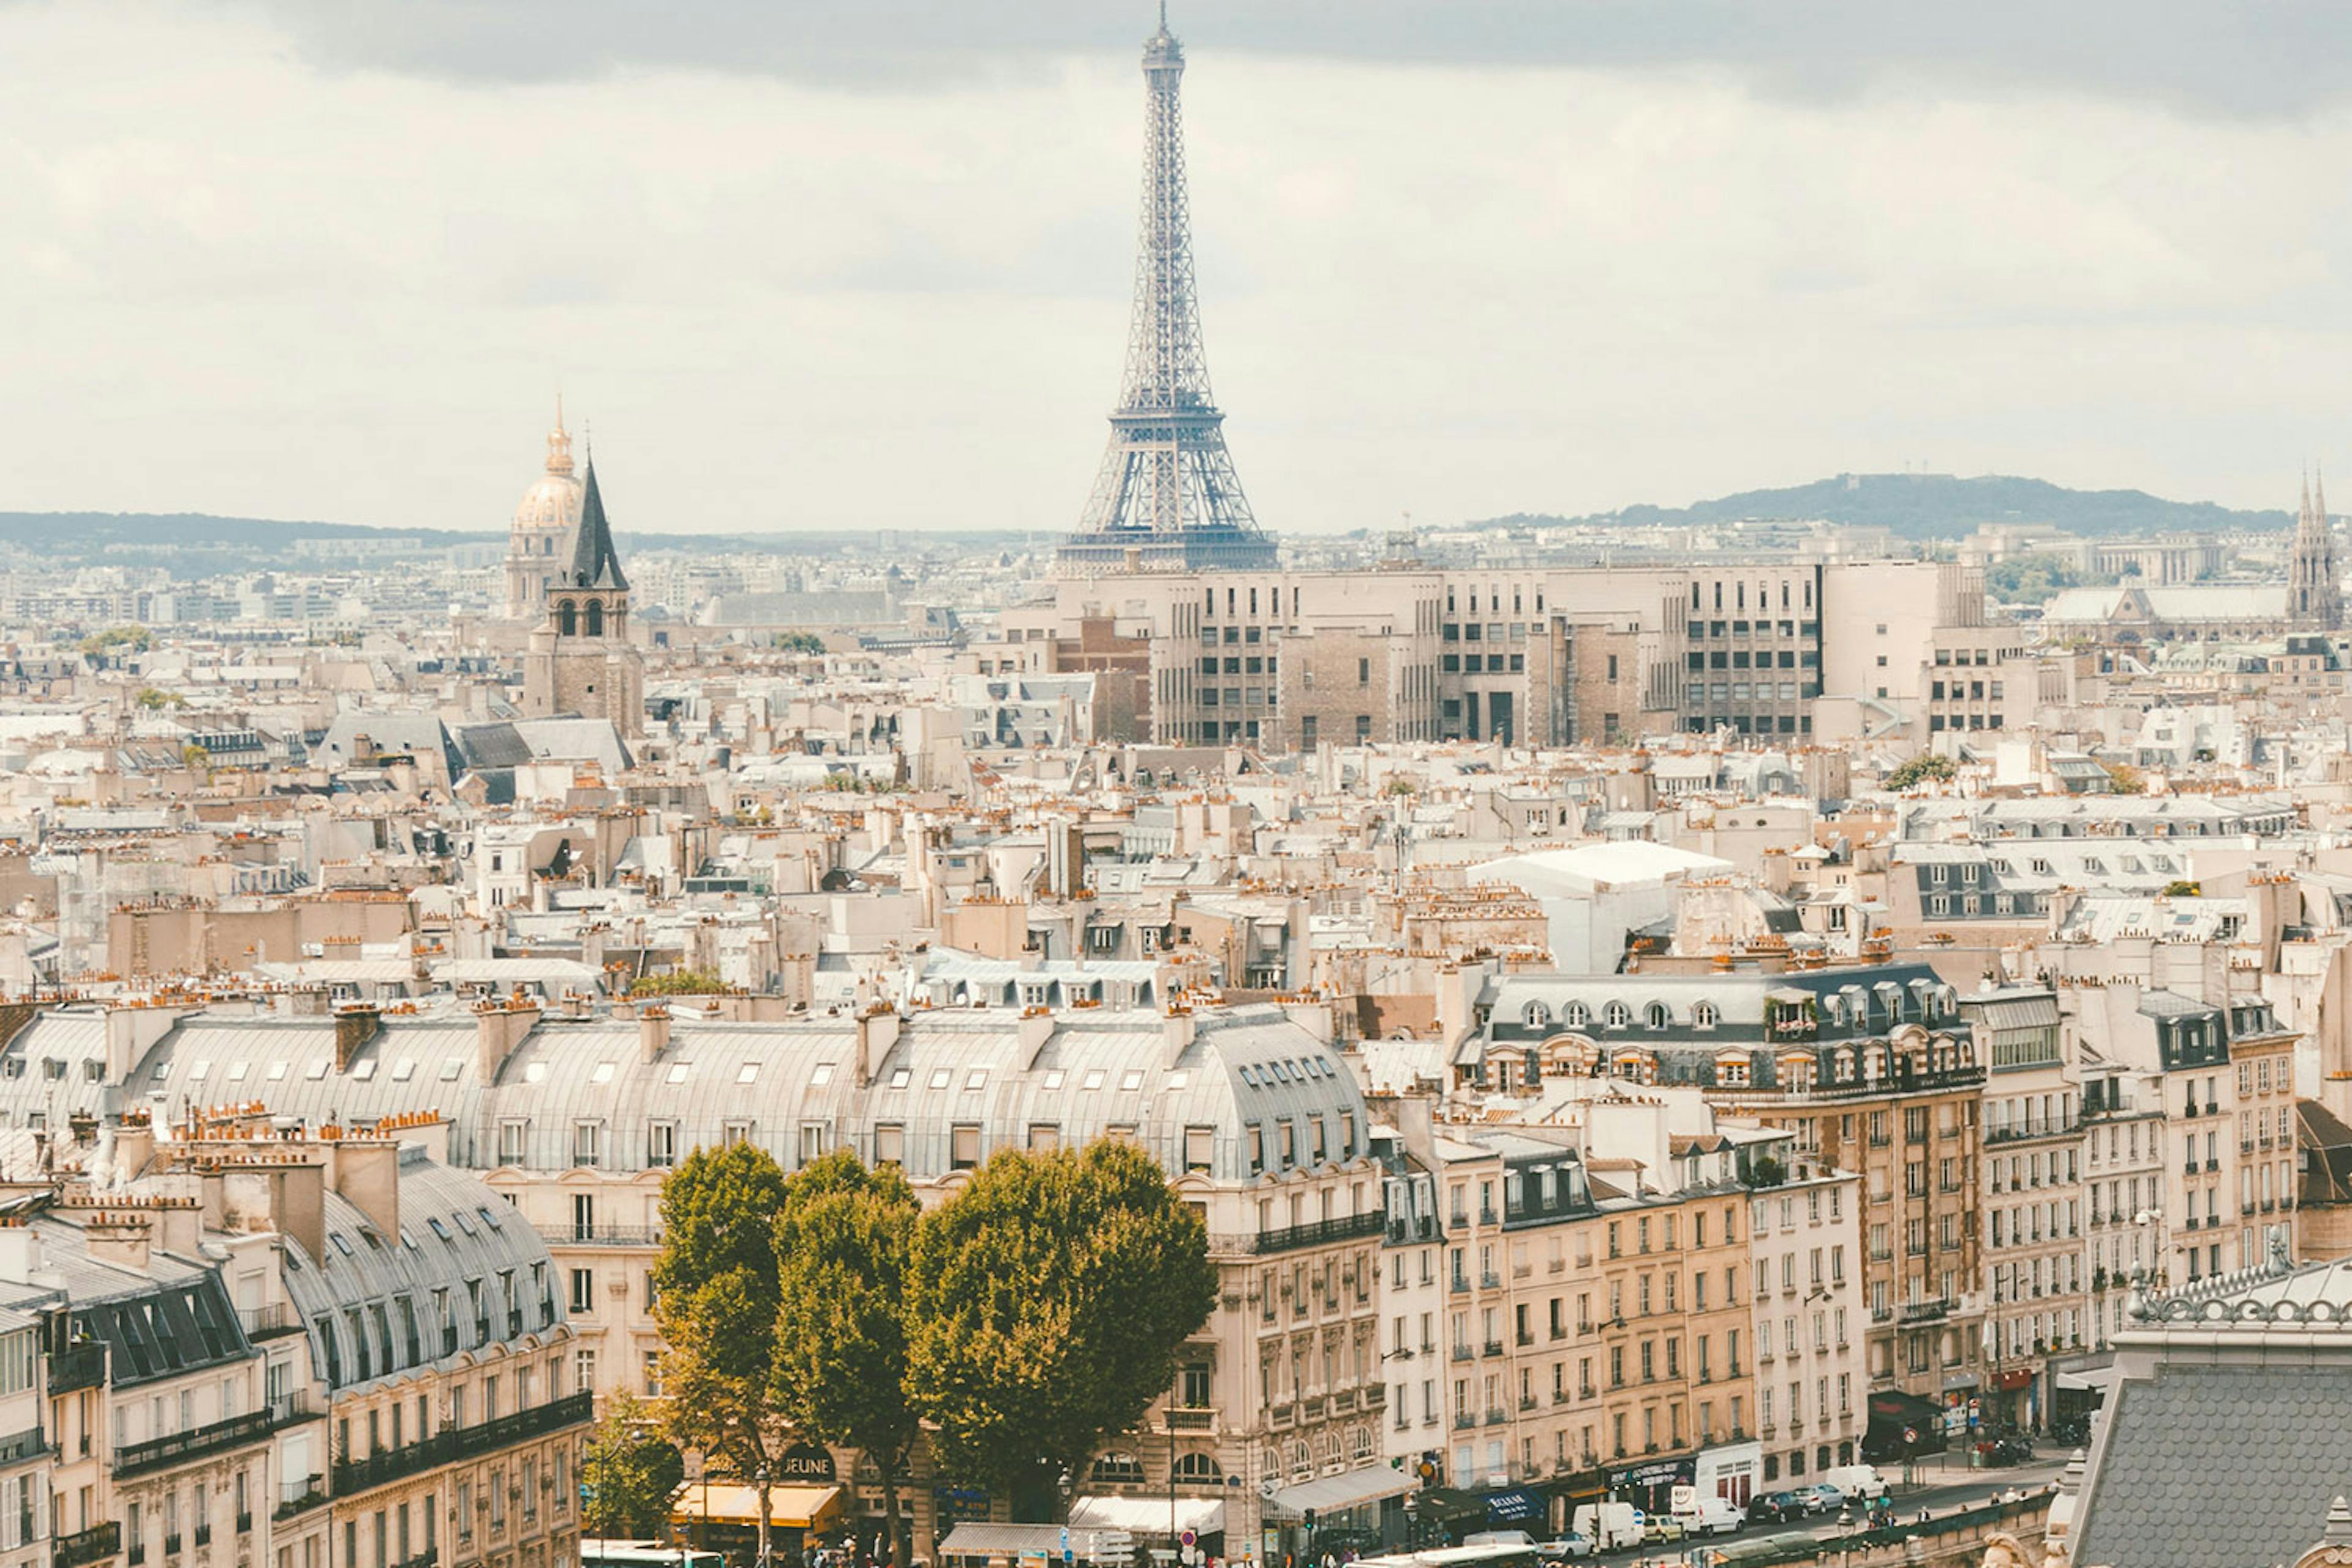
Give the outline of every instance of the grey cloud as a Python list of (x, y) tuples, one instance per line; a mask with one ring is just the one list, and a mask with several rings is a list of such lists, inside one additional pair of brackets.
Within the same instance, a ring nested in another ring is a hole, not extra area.
[[(2301, 117), (2342, 101), (2352, 89), (2352, 9), (2334, 4), (2224, 5), (2207, 0), (1987, 0), (1935, 5), (1863, 0), (1176, 0), (1171, 24), (1199, 50), (1481, 67), (1725, 68), (1772, 95), (1845, 96), (1889, 79), (1980, 91), (2053, 90), (2161, 103), (2187, 112), (2254, 118)], [(575, 79), (660, 67), (761, 74), (851, 88), (934, 89), (1003, 72), (1038, 70), (1062, 56), (1131, 49), (1154, 22), (1141, 0), (677, 0), (663, 5), (631, 0), (254, 0), (315, 64), (486, 82)]]

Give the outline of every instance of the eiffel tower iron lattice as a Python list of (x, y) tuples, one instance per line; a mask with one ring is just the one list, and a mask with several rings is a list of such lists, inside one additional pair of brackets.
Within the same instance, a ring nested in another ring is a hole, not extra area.
[(1223, 437), (1223, 416), (1212, 397), (1198, 311), (1182, 147), (1180, 89), (1185, 57), (1167, 27), (1163, 4), (1160, 28), (1144, 45), (1147, 136), (1137, 280), (1121, 396), (1111, 416), (1109, 444), (1080, 525), (1058, 551), (1057, 566), (1065, 574), (1084, 575), (1137, 566), (1159, 570), (1270, 568), (1277, 563), (1276, 546), (1257, 527)]

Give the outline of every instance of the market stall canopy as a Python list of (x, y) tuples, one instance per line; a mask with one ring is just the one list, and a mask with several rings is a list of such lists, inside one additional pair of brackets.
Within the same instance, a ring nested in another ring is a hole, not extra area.
[(1098, 1496), (1076, 1499), (1069, 1518), (1074, 1535), (1080, 1528), (1124, 1531), (1138, 1535), (1168, 1536), (1188, 1529), (1203, 1537), (1225, 1530), (1225, 1507), (1223, 1500), (1177, 1496), (1172, 1501), (1166, 1497)]
[(1300, 1516), (1311, 1509), (1319, 1514), (1365, 1505), (1413, 1490), (1419, 1483), (1412, 1471), (1381, 1464), (1285, 1487), (1272, 1493), (1267, 1501), (1270, 1510)]
[[(760, 1515), (759, 1488), (751, 1485), (688, 1483), (672, 1501), (673, 1519), (757, 1527)], [(842, 1512), (843, 1487), (772, 1485), (769, 1489), (770, 1523), (780, 1527), (821, 1530), (828, 1527)]]

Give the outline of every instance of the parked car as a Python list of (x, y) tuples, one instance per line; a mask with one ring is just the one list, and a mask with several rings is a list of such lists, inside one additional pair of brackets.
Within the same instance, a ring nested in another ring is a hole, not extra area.
[(1474, 1532), (1465, 1535), (1460, 1543), (1465, 1546), (1491, 1546), (1495, 1545), (1533, 1547), (1537, 1544), (1532, 1535), (1523, 1530), (1513, 1529)]
[(1747, 1522), (1747, 1512), (1738, 1505), (1721, 1496), (1703, 1496), (1691, 1499), (1687, 1506), (1677, 1510), (1674, 1517), (1682, 1525), (1685, 1538), (1738, 1533)]
[(1643, 1543), (1652, 1544), (1677, 1542), (1683, 1539), (1685, 1532), (1683, 1523), (1669, 1513), (1648, 1513), (1643, 1518)]
[(1844, 1494), (1836, 1487), (1823, 1483), (1797, 1489), (1797, 1495), (1801, 1501), (1806, 1512), (1818, 1515), (1837, 1513), (1845, 1504)]
[(1612, 1500), (1579, 1505), (1572, 1519), (1572, 1535), (1593, 1542), (1600, 1551), (1612, 1551), (1642, 1543), (1644, 1538), (1645, 1515), (1643, 1510), (1622, 1501)]
[(1808, 1511), (1803, 1500), (1795, 1491), (1783, 1489), (1761, 1494), (1750, 1500), (1748, 1509), (1749, 1521), (1759, 1523), (1774, 1523), (1790, 1522), (1802, 1519)]
[(1559, 1563), (1592, 1556), (1596, 1549), (1590, 1537), (1571, 1530), (1568, 1534), (1554, 1540), (1539, 1543), (1538, 1547), (1538, 1560), (1545, 1563)]
[(1850, 1500), (1870, 1500), (1885, 1497), (1887, 1490), (1886, 1482), (1874, 1468), (1865, 1463), (1835, 1467), (1822, 1473), (1822, 1483), (1837, 1488)]

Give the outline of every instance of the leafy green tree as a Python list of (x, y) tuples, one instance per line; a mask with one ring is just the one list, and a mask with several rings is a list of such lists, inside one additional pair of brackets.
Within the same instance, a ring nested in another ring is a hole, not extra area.
[[(663, 1183), (663, 1245), (654, 1268), (657, 1320), (666, 1346), (662, 1366), (670, 1434), (750, 1483), (768, 1475), (783, 1445), (784, 1424), (773, 1394), (780, 1295), (772, 1220), (782, 1202), (786, 1177), (772, 1157), (753, 1143), (741, 1142), (694, 1151)], [(759, 1550), (764, 1557), (770, 1546), (769, 1488), (760, 1483)]]
[(593, 1534), (605, 1539), (654, 1537), (663, 1532), (670, 1513), (670, 1500), (684, 1479), (683, 1461), (678, 1447), (663, 1434), (661, 1419), (625, 1391), (613, 1395), (582, 1451), (581, 1479), (589, 1495), (586, 1523)]
[(2119, 795), (2137, 795), (2146, 793), (2146, 777), (2138, 768), (2126, 763), (2102, 763), (2102, 766), (2108, 774), (2111, 782), (2109, 793)]
[(902, 1520), (898, 1489), (919, 1426), (908, 1394), (907, 1276), (919, 1205), (903, 1173), (893, 1165), (869, 1171), (845, 1148), (804, 1166), (789, 1179), (775, 1227), (781, 1306), (776, 1330), (775, 1396), (786, 1419), (801, 1435), (856, 1448), (881, 1476), (886, 1526), (897, 1563), (911, 1562), (911, 1542)]
[(168, 708), (177, 709), (186, 706), (187, 700), (184, 695), (150, 686), (142, 689), (136, 695), (136, 703), (142, 710), (154, 711)]
[(2161, 896), (2168, 898), (2186, 897), (2194, 898), (2201, 896), (2201, 884), (2196, 880), (2176, 879), (2168, 883), (2162, 890)]
[(780, 651), (814, 655), (820, 655), (825, 652), (825, 646), (822, 638), (816, 634), (803, 631), (788, 633), (779, 637), (775, 645)]
[[(1158, 1164), (1134, 1145), (1104, 1140), (1079, 1151), (997, 1152), (956, 1199), (922, 1217), (916, 1229), (909, 1300), (908, 1387), (921, 1414), (933, 1424), (934, 1451), (949, 1473), (987, 1479), (1012, 1492), (1077, 1477), (1109, 1436), (1131, 1429), (1174, 1379), (1180, 1346), (1207, 1321), (1219, 1285), (1201, 1216), (1174, 1195)], [(1055, 1510), (1066, 1518), (1068, 1494), (1055, 1493)]]
[(1937, 753), (1922, 753), (1905, 762), (1888, 774), (1885, 783), (1887, 788), (1895, 791), (1908, 790), (1927, 780), (1948, 782), (1957, 775), (1957, 765), (1950, 757)]
[(654, 997), (679, 995), (726, 994), (732, 990), (713, 970), (696, 968), (640, 975), (631, 983), (629, 994), (632, 997)]

